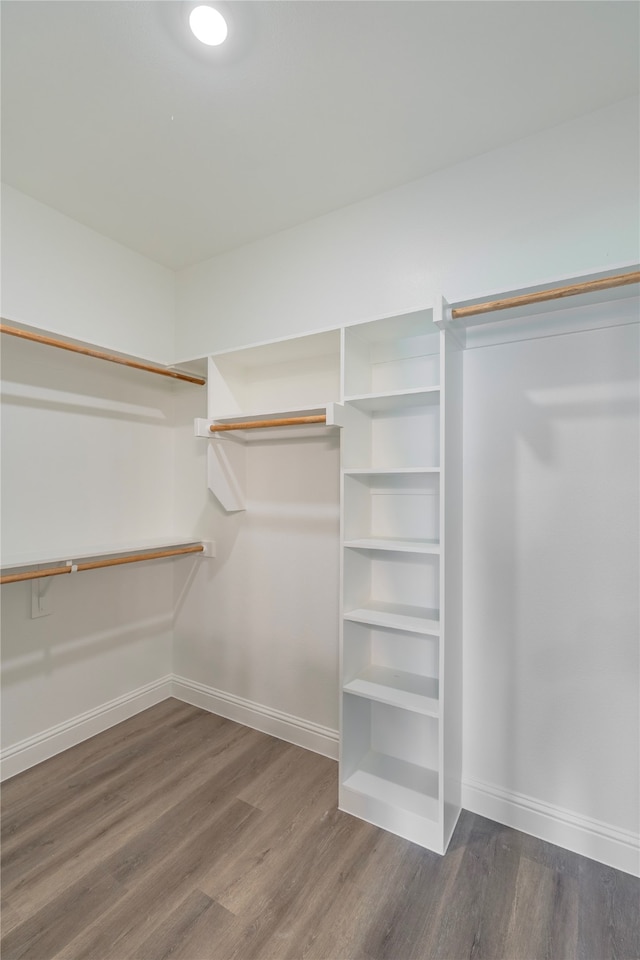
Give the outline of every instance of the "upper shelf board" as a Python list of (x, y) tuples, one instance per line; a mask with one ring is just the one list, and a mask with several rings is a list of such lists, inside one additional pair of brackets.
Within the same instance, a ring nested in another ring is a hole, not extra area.
[(388, 316), (379, 319), (352, 324), (345, 327), (345, 333), (354, 334), (362, 341), (381, 344), (385, 342), (404, 340), (439, 332), (433, 321), (433, 310), (429, 308), (405, 314)]
[(440, 399), (440, 389), (437, 385), (426, 389), (418, 388), (407, 390), (402, 390), (376, 394), (366, 394), (345, 396), (345, 401), (363, 412), (385, 412), (431, 404), (437, 404)]
[(27, 551), (13, 554), (3, 551), (0, 569), (5, 570), (27, 567), (63, 563), (70, 561), (80, 561), (147, 551), (167, 549), (201, 543), (200, 538), (161, 537), (141, 539), (133, 542), (126, 542), (118, 544), (99, 544), (87, 546), (77, 546), (70, 549), (59, 549), (55, 551)]
[(301, 362), (319, 357), (334, 357), (339, 364), (340, 348), (340, 329), (328, 331), (281, 339), (242, 348), (225, 351), (212, 355), (214, 360), (228, 368), (234, 367), (249, 371), (257, 372), (260, 368), (295, 362)]
[(206, 384), (206, 360), (192, 361), (179, 369), (173, 366), (166, 366), (145, 358), (112, 350), (105, 350), (92, 343), (57, 334), (53, 337), (50, 331), (2, 318), (0, 325), (0, 332), (21, 339), (29, 341), (51, 348), (55, 348), (149, 373), (155, 374), (174, 382), (185, 381), (201, 385)]

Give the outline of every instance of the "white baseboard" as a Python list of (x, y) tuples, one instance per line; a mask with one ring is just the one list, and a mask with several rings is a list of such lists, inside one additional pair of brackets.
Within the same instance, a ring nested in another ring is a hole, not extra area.
[(0, 754), (0, 780), (5, 780), (131, 717), (171, 696), (171, 676), (168, 675), (84, 713), (4, 749)]
[[(338, 731), (182, 677), (169, 675), (11, 746), (0, 752), (0, 780), (7, 779), (111, 727), (172, 696), (180, 700), (333, 759), (338, 757)], [(618, 829), (606, 823), (577, 815), (571, 811), (478, 780), (466, 779), (462, 785), (462, 805), (465, 809), (636, 876), (640, 876), (640, 838), (631, 832)]]
[(462, 785), (462, 806), (470, 811), (615, 868), (635, 876), (640, 876), (640, 837), (632, 832), (621, 830), (603, 822), (577, 815), (571, 811), (476, 780), (466, 779)]
[(338, 731), (231, 694), (179, 676), (173, 676), (172, 696), (193, 705), (327, 757), (337, 760), (338, 754)]

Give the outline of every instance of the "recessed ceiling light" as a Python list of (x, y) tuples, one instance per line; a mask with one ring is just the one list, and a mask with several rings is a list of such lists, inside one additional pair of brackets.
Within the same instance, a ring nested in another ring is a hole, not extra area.
[(206, 45), (216, 46), (225, 41), (228, 31), (226, 20), (219, 11), (208, 5), (199, 5), (192, 10), (189, 16), (189, 25), (196, 38)]

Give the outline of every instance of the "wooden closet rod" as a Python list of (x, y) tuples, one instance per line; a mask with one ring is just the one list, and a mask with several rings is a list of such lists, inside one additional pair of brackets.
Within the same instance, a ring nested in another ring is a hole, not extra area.
[(468, 317), (505, 309), (548, 301), (640, 282), (640, 270), (630, 273), (618, 275), (516, 296), (507, 298), (484, 302), (468, 306), (453, 308), (451, 312), (451, 320), (463, 319)]
[(4, 575), (0, 577), (0, 584), (24, 581), (66, 574), (142, 561), (158, 559), (194, 553), (200, 553), (204, 552), (204, 546), (200, 544), (186, 547), (149, 552), (131, 556), (100, 560), (59, 567), (28, 571), (23, 573)]
[(159, 375), (200, 385), (205, 385), (206, 379), (157, 366), (146, 364), (116, 355), (69, 343), (4, 324), (0, 324), (0, 332), (23, 339), (66, 350), (98, 359), (112, 362)]
[(210, 432), (217, 432), (246, 429), (252, 429), (296, 425), (322, 423), (326, 423), (326, 415), (318, 415), (260, 420), (238, 422), (226, 424), (214, 424), (209, 426)]

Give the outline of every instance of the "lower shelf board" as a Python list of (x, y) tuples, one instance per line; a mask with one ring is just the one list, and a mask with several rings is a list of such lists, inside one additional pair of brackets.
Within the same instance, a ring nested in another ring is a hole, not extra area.
[(440, 636), (440, 628), (438, 611), (425, 608), (383, 602), (369, 601), (365, 606), (344, 612), (344, 618), (348, 620), (381, 627), (426, 635)]
[(360, 672), (358, 676), (344, 685), (344, 692), (372, 699), (433, 717), (438, 717), (440, 713), (439, 694), (439, 683), (437, 679), (379, 666), (371, 665)]
[(352, 539), (344, 542), (345, 547), (354, 549), (423, 554), (440, 555), (440, 544), (437, 540), (379, 537), (366, 538)]
[(381, 802), (396, 810), (402, 810), (430, 821), (437, 822), (439, 815), (438, 786), (438, 772), (384, 754), (372, 751), (365, 755), (358, 765), (358, 769), (344, 780), (343, 786), (347, 789), (358, 793), (375, 801)]

